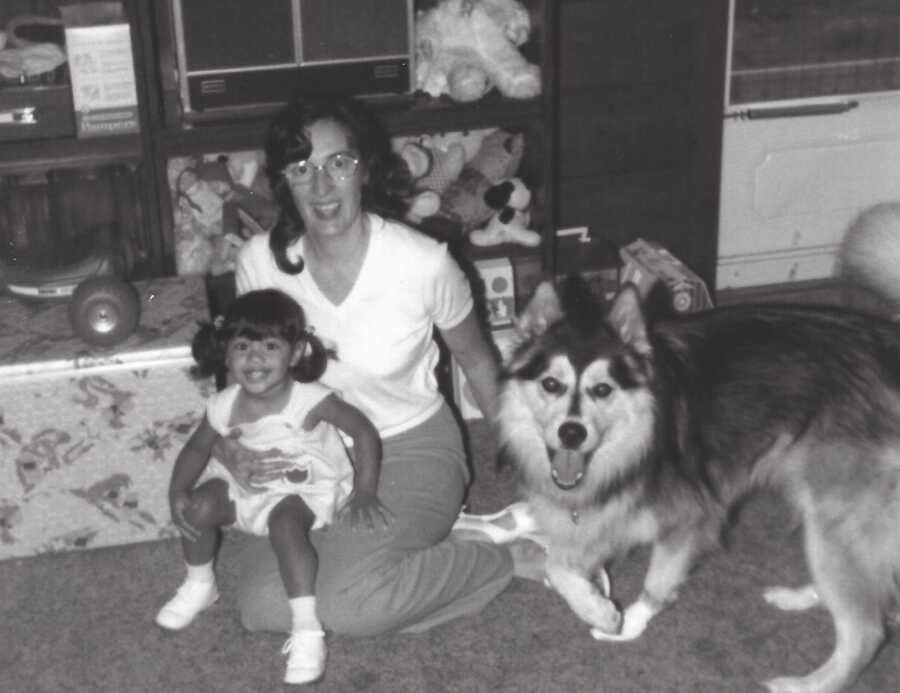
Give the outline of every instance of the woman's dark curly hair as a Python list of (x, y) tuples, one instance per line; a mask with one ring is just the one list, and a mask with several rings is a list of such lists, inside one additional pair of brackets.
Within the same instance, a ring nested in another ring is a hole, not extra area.
[(200, 328), (192, 340), (192, 354), (196, 362), (193, 372), (197, 377), (208, 377), (225, 369), (227, 347), (230, 340), (235, 337), (243, 337), (255, 341), (274, 336), (284, 339), (293, 347), (304, 342), (303, 354), (290, 373), (298, 382), (311, 382), (317, 380), (325, 371), (329, 354), (320, 340), (307, 329), (305, 315), (299, 304), (286, 294), (274, 289), (249, 291), (231, 302), (224, 316), (212, 322), (201, 323)]
[(317, 93), (303, 96), (287, 104), (275, 117), (269, 127), (265, 145), (266, 171), (273, 194), (281, 209), (280, 217), (270, 235), (270, 247), (279, 270), (295, 275), (303, 270), (302, 259), (295, 263), (288, 258), (286, 249), (305, 233), (304, 225), (293, 199), (290, 188), (282, 173), (287, 164), (307, 159), (312, 151), (309, 135), (309, 127), (319, 120), (333, 120), (347, 131), (350, 144), (359, 154), (361, 166), (366, 175), (362, 188), (362, 209), (398, 219), (405, 213), (412, 191), (412, 181), (409, 169), (401, 157), (392, 151), (388, 135), (374, 114), (360, 101), (351, 97), (333, 93)]

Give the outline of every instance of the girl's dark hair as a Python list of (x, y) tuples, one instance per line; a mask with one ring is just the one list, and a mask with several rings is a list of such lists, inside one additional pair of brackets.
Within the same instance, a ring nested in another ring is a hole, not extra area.
[(359, 153), (362, 169), (368, 175), (362, 187), (362, 208), (388, 217), (401, 218), (406, 211), (412, 192), (412, 179), (408, 167), (401, 157), (392, 151), (388, 134), (373, 113), (360, 101), (351, 97), (333, 93), (318, 93), (303, 96), (287, 104), (275, 117), (269, 127), (265, 143), (266, 171), (271, 188), (281, 211), (280, 217), (269, 237), (270, 247), (279, 270), (295, 275), (303, 270), (302, 258), (296, 264), (287, 257), (286, 249), (306, 231), (282, 172), (288, 164), (309, 158), (312, 150), (308, 130), (313, 123), (323, 120), (333, 120), (347, 131), (350, 143)]
[(305, 341), (304, 353), (290, 372), (298, 382), (311, 382), (317, 380), (325, 371), (329, 354), (320, 340), (307, 329), (305, 316), (300, 305), (285, 293), (274, 289), (266, 289), (247, 292), (233, 300), (224, 315), (212, 322), (202, 323), (192, 342), (192, 353), (196, 363), (193, 373), (201, 378), (216, 374), (225, 368), (226, 349), (230, 339), (240, 336), (256, 341), (273, 336), (284, 338), (292, 347)]

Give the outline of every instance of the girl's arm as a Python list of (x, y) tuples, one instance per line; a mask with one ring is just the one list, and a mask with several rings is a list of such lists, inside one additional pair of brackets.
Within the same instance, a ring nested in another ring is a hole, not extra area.
[(375, 528), (377, 522), (388, 524), (390, 520), (390, 512), (378, 501), (377, 492), (382, 456), (381, 439), (374, 425), (360, 410), (341, 399), (335, 394), (330, 394), (318, 402), (308, 413), (304, 422), (304, 427), (310, 430), (322, 421), (329, 423), (351, 437), (353, 441), (353, 454), (351, 458), (354, 469), (354, 479), (353, 490), (347, 504), (342, 512), (349, 513), (351, 523), (355, 526), (363, 523), (371, 529)]
[(169, 500), (172, 519), (187, 540), (195, 540), (201, 532), (185, 519), (185, 511), (190, 505), (190, 491), (208, 463), (213, 445), (218, 437), (205, 415), (200, 423), (179, 453), (174, 464), (169, 486)]
[(189, 491), (205, 468), (210, 458), (213, 445), (218, 436), (205, 415), (177, 456), (172, 473), (169, 486), (170, 498), (173, 493)]

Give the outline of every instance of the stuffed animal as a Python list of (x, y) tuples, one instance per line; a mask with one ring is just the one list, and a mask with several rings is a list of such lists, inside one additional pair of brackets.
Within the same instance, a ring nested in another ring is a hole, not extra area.
[(400, 155), (406, 162), (412, 174), (417, 189), (424, 190), (432, 190), (440, 195), (458, 178), (465, 164), (465, 151), (462, 145), (458, 143), (451, 143), (446, 147), (432, 147), (429, 140), (427, 136), (405, 143), (400, 150)]
[(439, 212), (441, 203), (440, 195), (436, 192), (431, 190), (423, 190), (414, 194), (412, 198), (406, 201), (406, 210), (403, 218), (408, 222), (416, 226), (421, 225), (424, 220), (434, 216)]
[(457, 144), (463, 147), (465, 154), (464, 159), (465, 163), (472, 161), (481, 149), (485, 138), (498, 129), (494, 127), (481, 128), (430, 133), (427, 137), (428, 147), (445, 150)]
[(438, 213), (441, 205), (441, 195), (458, 177), (464, 165), (465, 153), (461, 145), (455, 144), (446, 149), (433, 149), (423, 141), (409, 142), (401, 149), (401, 155), (407, 163), (413, 176), (416, 195), (406, 215), (407, 220), (418, 225), (425, 219)]
[(493, 186), (516, 175), (524, 153), (524, 135), (499, 129), (486, 136), (476, 156), (464, 166), (458, 178), (444, 191), (438, 216), (457, 225), (464, 235), (481, 227), (492, 217), (495, 211), (485, 200), (485, 193)]
[(497, 210), (484, 228), (472, 231), (469, 235), (469, 241), (476, 245), (487, 246), (508, 243), (515, 243), (531, 247), (539, 245), (541, 241), (540, 234), (528, 228), (531, 218), (529, 209), (531, 201), (531, 192), (520, 178), (511, 178), (490, 188), (485, 194), (485, 199), (488, 205)]
[(434, 97), (447, 93), (454, 101), (467, 102), (479, 99), (494, 86), (506, 97), (521, 99), (536, 97), (541, 91), (540, 67), (526, 60), (518, 48), (527, 41), (531, 29), (530, 16), (526, 7), (518, 0), (440, 0), (433, 7), (417, 11), (415, 23), (416, 39), (416, 87)]
[(180, 214), (176, 213), (176, 268), (179, 274), (220, 274), (232, 270), (237, 250), (250, 233), (266, 231), (273, 226), (277, 218), (277, 207), (269, 197), (257, 191), (252, 181), (256, 178), (258, 166), (245, 167), (241, 176), (248, 184), (235, 182), (229, 164), (229, 157), (222, 155), (213, 159), (190, 162), (176, 175), (174, 184), (177, 207)]

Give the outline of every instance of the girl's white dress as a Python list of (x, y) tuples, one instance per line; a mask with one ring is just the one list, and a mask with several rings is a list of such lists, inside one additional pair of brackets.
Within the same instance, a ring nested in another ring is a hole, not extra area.
[[(335, 427), (322, 421), (310, 431), (303, 428), (303, 423), (309, 411), (319, 402), (335, 391), (321, 384), (293, 382), (288, 403), (282, 411), (265, 416), (253, 422), (230, 426), (231, 413), (240, 385), (234, 384), (212, 395), (207, 402), (206, 411), (210, 424), (222, 438), (214, 445), (213, 454), (201, 480), (220, 478), (228, 482), (229, 498), (235, 503), (236, 517), (234, 527), (256, 535), (268, 535), (267, 521), (271, 509), (286, 496), (299, 494), (316, 516), (314, 527), (320, 527), (332, 521), (335, 510), (346, 500), (352, 488), (353, 471), (347, 452)], [(253, 472), (272, 462), (282, 463), (286, 460), (292, 463), (292, 470), (261, 486), (252, 484)]]

